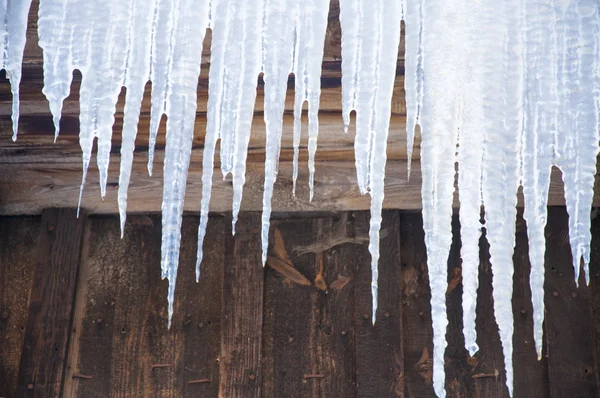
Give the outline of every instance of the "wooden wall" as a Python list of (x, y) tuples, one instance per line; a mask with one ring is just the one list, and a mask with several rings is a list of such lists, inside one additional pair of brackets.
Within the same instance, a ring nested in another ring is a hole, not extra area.
[[(385, 212), (381, 247), (379, 308), (374, 328), (370, 319), (370, 258), (367, 248), (368, 212), (317, 214), (309, 216), (282, 215), (272, 223), (272, 239), (267, 268), (260, 265), (259, 213), (242, 213), (233, 237), (229, 216), (215, 216), (210, 220), (200, 283), (194, 281), (198, 216), (185, 216), (173, 326), (167, 330), (167, 282), (160, 279), (160, 216), (129, 216), (125, 237), (121, 239), (117, 217), (109, 216), (76, 218), (73, 210), (49, 209), (39, 217), (6, 217), (0, 219), (0, 397), (320, 397), (433, 397), (431, 378), (432, 337), (427, 266), (420, 213), (392, 211)], [(515, 397), (599, 397), (600, 311), (600, 220), (593, 219), (592, 285), (575, 287), (567, 235), (567, 216), (564, 208), (551, 208), (547, 230), (545, 343), (543, 360), (537, 361), (533, 342), (526, 230), (522, 218), (518, 219), (513, 305), (515, 321)], [(480, 351), (471, 359), (463, 347), (462, 330), (460, 240), (455, 238), (449, 260), (448, 310), (450, 319), (446, 357), (446, 388), (450, 397), (507, 397), (502, 354), (492, 310), (491, 273), (486, 244), (482, 238), (477, 328)], [(454, 225), (457, 238), (460, 227), (455, 218)]]

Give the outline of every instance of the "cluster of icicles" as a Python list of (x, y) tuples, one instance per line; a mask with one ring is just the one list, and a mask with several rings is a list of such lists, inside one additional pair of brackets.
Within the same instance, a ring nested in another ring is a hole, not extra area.
[[(558, 166), (563, 174), (575, 274), (578, 280), (581, 258), (588, 281), (590, 217), (598, 142), (599, 63), (600, 20), (595, 0), (340, 0), (340, 19), (342, 31), (343, 121), (347, 129), (352, 111), (356, 111), (355, 157), (359, 192), (371, 194), (370, 250), (372, 257), (373, 322), (377, 305), (377, 271), (387, 137), (402, 20), (405, 25), (405, 73), (408, 149), (410, 155), (416, 123), (421, 127), (422, 199), (429, 272), (434, 339), (434, 388), (437, 396), (444, 396), (444, 356), (447, 321), (445, 301), (455, 170), (458, 165), (462, 245), (464, 329), (466, 347), (472, 356), (476, 351), (475, 314), (480, 235), (485, 225), (493, 271), (494, 309), (505, 357), (506, 383), (512, 395), (512, 349), (513, 317), (511, 305), (517, 190), (522, 185), (530, 246), (531, 281), (536, 349), (541, 355), (544, 308), (543, 293), (546, 209), (551, 167)], [(182, 211), (196, 115), (197, 88), (203, 41), (207, 28), (212, 30), (207, 130), (203, 158), (203, 190), (196, 276), (199, 277), (203, 240), (208, 217), (215, 146), (219, 139), (222, 175), (233, 174), (233, 224), (240, 208), (258, 74), (264, 73), (264, 115), (267, 133), (262, 228), (263, 263), (266, 257), (273, 187), (276, 177), (288, 76), (295, 73), (294, 178), (295, 187), (303, 102), (308, 102), (310, 196), (313, 188), (314, 158), (317, 146), (320, 73), (330, 0), (40, 0), (38, 31), (44, 58), (44, 87), (58, 136), (62, 102), (69, 94), (73, 69), (79, 69), (83, 75), (80, 92), (80, 142), (83, 152), (83, 186), (95, 138), (102, 196), (105, 192), (115, 108), (122, 85), (127, 88), (118, 197), (122, 229), (125, 221), (126, 203), (141, 101), (147, 80), (152, 81), (150, 141), (148, 169), (152, 173), (154, 146), (161, 115), (168, 115), (164, 165), (162, 275), (169, 279), (169, 320), (172, 313), (179, 252)], [(10, 78), (14, 97), (13, 117), (15, 140), (18, 120), (18, 92), (28, 10), (31, 0), (9, 1), (0, 1), (0, 62)], [(480, 222), (480, 210), (485, 204), (485, 224)]]

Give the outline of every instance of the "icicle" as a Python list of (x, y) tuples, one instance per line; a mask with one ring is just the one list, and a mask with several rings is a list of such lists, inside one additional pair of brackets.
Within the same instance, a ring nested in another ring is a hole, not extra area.
[(156, 0), (151, 3), (149, 8), (140, 5), (140, 0), (133, 0), (131, 4), (130, 19), (128, 25), (129, 29), (127, 35), (129, 53), (126, 62), (125, 86), (127, 87), (125, 102), (123, 123), (121, 153), (121, 161), (119, 179), (118, 197), (121, 231), (121, 238), (123, 236), (126, 218), (127, 200), (127, 195), (131, 174), (135, 141), (137, 135), (140, 110), (146, 84), (150, 77), (150, 66), (151, 44), (154, 13), (156, 6)]
[(423, 1), (423, 31), (422, 35), (424, 83), (423, 90), (423, 106), (420, 118), (422, 137), (421, 153), (422, 175), (423, 219), (430, 285), (434, 345), (433, 364), (433, 377), (434, 391), (438, 397), (444, 397), (444, 353), (447, 343), (445, 336), (448, 323), (446, 315), (447, 261), (452, 238), (451, 225), (454, 173), (454, 157), (458, 128), (458, 106), (459, 82), (465, 77), (461, 75), (462, 70), (456, 58), (459, 53), (455, 47), (457, 43), (455, 37), (446, 33), (461, 25), (465, 14), (460, 11), (465, 2)]
[(590, 211), (593, 203), (593, 190), (598, 150), (598, 81), (599, 77), (598, 52), (598, 36), (600, 29), (600, 21), (597, 1), (570, 1), (568, 2), (557, 2), (561, 13), (556, 35), (559, 69), (558, 77), (559, 119), (558, 131), (559, 143), (557, 163), (563, 173), (566, 204), (569, 215), (569, 235), (576, 283), (579, 283), (579, 275), (582, 258), (585, 281), (589, 284), (589, 272), (591, 229)]
[(0, 2), (0, 20), (1, 24), (0, 33), (0, 69), (6, 69), (6, 77), (10, 80), (11, 90), (13, 98), (12, 105), (12, 116), (13, 142), (17, 139), (19, 115), (19, 87), (21, 78), (23, 54), (25, 45), (28, 11), (29, 12), (31, 0), (5, 1)]
[(169, 83), (169, 79), (172, 75), (172, 64), (171, 59), (173, 50), (176, 26), (174, 20), (174, 13), (175, 9), (181, 2), (181, 0), (174, 2), (170, 0), (157, 0), (156, 9), (154, 13), (154, 19), (152, 27), (152, 40), (150, 74), (150, 80), (152, 81), (150, 126), (148, 156), (148, 170), (150, 177), (152, 174), (155, 148), (159, 125), (162, 117), (166, 111), (166, 107), (167, 91)]
[(403, 7), (405, 31), (405, 78), (404, 82), (406, 102), (406, 106), (407, 162), (407, 169), (408, 175), (410, 178), (411, 166), (411, 162), (413, 150), (415, 129), (418, 122), (422, 104), (423, 76), (422, 64), (423, 60), (422, 47), (423, 13), (423, 0), (407, 0)]
[(315, 155), (317, 147), (318, 126), (318, 112), (320, 100), (320, 86), (321, 66), (323, 58), (323, 47), (327, 23), (327, 17), (329, 9), (329, 0), (309, 0), (302, 3), (296, 18), (296, 23), (294, 57), (295, 91), (293, 140), (294, 153), (293, 164), (293, 194), (295, 195), (296, 184), (298, 172), (298, 166), (299, 146), (301, 134), (301, 118), (303, 103), (308, 102), (309, 133), (308, 144), (309, 158), (308, 162), (309, 174), (309, 200), (312, 201), (313, 196), (315, 164)]
[(203, 255), (202, 246), (208, 220), (214, 162), (214, 154), (217, 138), (221, 138), (220, 154), (222, 172), (225, 177), (230, 171), (233, 175), (233, 218), (232, 232), (235, 232), (235, 224), (240, 206), (245, 178), (246, 160), (256, 96), (256, 82), (261, 69), (261, 42), (263, 3), (259, 1), (255, 4), (244, 0), (217, 0), (212, 3), (214, 13), (209, 84), (208, 120), (203, 156), (203, 190), (201, 208), (201, 218), (198, 235), (198, 250), (195, 279), (199, 280), (201, 263)]
[(288, 77), (292, 70), (294, 44), (295, 18), (300, 3), (290, 2), (283, 0), (266, 0), (264, 10), (263, 43), (262, 49), (264, 89), (264, 118), (266, 125), (266, 147), (265, 174), (261, 228), (262, 256), (263, 266), (266, 261), (268, 246), (272, 195), (277, 172), (281, 141), (283, 116), (287, 86)]
[(479, 68), (482, 72), (482, 82), (486, 83), (481, 98), (484, 109), (483, 128), (485, 136), (483, 149), (484, 155), (482, 180), (483, 198), (485, 206), (486, 236), (489, 243), (490, 260), (493, 276), (494, 312), (503, 349), (506, 374), (506, 383), (509, 395), (513, 395), (512, 339), (514, 330), (512, 304), (513, 270), (513, 255), (515, 242), (517, 193), (519, 182), (519, 157), (522, 123), (522, 60), (520, 30), (515, 34), (514, 29), (522, 25), (522, 7), (519, 0), (502, 3), (487, 0), (481, 10), (480, 16), (481, 26), (481, 39), (485, 49), (480, 51), (481, 61)]
[(380, 0), (373, 2), (367, 6), (360, 0), (341, 0), (340, 5), (340, 21), (343, 33), (342, 48), (342, 97), (344, 124), (348, 127), (350, 112), (356, 111), (355, 158), (359, 188), (362, 194), (369, 192), (371, 196), (370, 244), (372, 279), (371, 285), (372, 295), (372, 323), (376, 321), (379, 247), (379, 234), (384, 194), (384, 183), (387, 141), (391, 111), (391, 102), (396, 71), (402, 12), (401, 4), (393, 0)]
[(556, 33), (551, 29), (557, 19), (551, 4), (533, 1), (526, 3), (525, 10), (525, 95), (524, 99), (525, 119), (522, 146), (522, 180), (524, 199), (524, 217), (527, 223), (531, 269), (530, 282), (532, 294), (534, 329), (534, 336), (539, 357), (541, 357), (542, 337), (542, 326), (544, 314), (544, 270), (545, 230), (547, 214), (547, 201), (551, 170), (555, 148), (554, 134), (557, 109), (557, 97), (555, 81), (556, 72), (556, 58), (553, 44)]
[(166, 114), (168, 118), (164, 166), (164, 182), (162, 212), (162, 245), (161, 266), (169, 281), (169, 326), (173, 311), (174, 293), (179, 257), (183, 205), (192, 145), (196, 112), (197, 84), (199, 76), (203, 41), (208, 24), (208, 0), (181, 0), (173, 6), (173, 34), (171, 41), (169, 63), (169, 80), (167, 85)]

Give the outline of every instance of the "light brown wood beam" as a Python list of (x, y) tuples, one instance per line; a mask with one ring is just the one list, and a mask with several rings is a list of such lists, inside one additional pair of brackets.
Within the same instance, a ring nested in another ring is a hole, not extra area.
[[(78, 161), (65, 163), (19, 164), (0, 164), (0, 215), (39, 214), (44, 207), (72, 207), (77, 205), (79, 186), (81, 179), (81, 165)], [(300, 168), (296, 198), (292, 197), (292, 163), (280, 162), (279, 172), (272, 203), (274, 212), (358, 210), (369, 209), (370, 197), (361, 195), (357, 188), (354, 163), (349, 161), (317, 161), (315, 180), (315, 196), (312, 202), (308, 202), (307, 171), (304, 163)], [(413, 161), (412, 179), (406, 180), (406, 160), (392, 160), (387, 164), (384, 208), (393, 209), (421, 209), (421, 171), (419, 163)], [(128, 209), (130, 213), (160, 211), (162, 198), (162, 162), (165, 152), (159, 151), (156, 155), (156, 165), (154, 175), (149, 177), (146, 170), (146, 158), (138, 159), (134, 164), (128, 198), (129, 205)], [(115, 155), (111, 161), (106, 198), (102, 200), (99, 193), (97, 170), (91, 165), (83, 197), (83, 207), (93, 214), (117, 213), (118, 159)], [(258, 162), (248, 163), (242, 210), (259, 211), (262, 207), (264, 165)], [(188, 179), (184, 211), (198, 212), (201, 198), (201, 170), (199, 156), (193, 156)], [(213, 180), (211, 211), (226, 212), (231, 210), (232, 189), (231, 178), (223, 180), (220, 170), (216, 169)], [(564, 205), (563, 188), (560, 172), (556, 168), (553, 172), (549, 196), (549, 205)], [(600, 207), (600, 196), (596, 195), (594, 204)], [(458, 197), (455, 195), (454, 206), (459, 207)], [(600, 192), (597, 177), (595, 192)], [(520, 197), (518, 205), (523, 205)]]

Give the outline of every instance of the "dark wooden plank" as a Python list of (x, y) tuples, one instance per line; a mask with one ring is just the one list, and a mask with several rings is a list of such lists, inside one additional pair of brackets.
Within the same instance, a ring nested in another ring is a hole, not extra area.
[(421, 213), (402, 212), (400, 218), (401, 257), (402, 269), (402, 315), (404, 355), (405, 383), (406, 396), (419, 398), (426, 397), (434, 397), (432, 378), (433, 335), (431, 319), (430, 293), (422, 218)]
[(263, 307), (263, 270), (261, 258), (260, 232), (261, 222), (261, 213), (246, 213), (240, 215), (237, 225), (235, 237), (226, 231), (224, 278), (222, 300), (221, 336), (220, 379), (219, 395), (229, 397), (248, 397), (259, 396), (262, 382), (261, 359), (261, 350)]
[[(600, 219), (598, 216), (600, 213), (599, 209), (594, 208), (591, 215), (592, 219), (591, 230), (592, 235), (591, 250), (590, 273), (590, 301), (592, 309), (591, 323), (593, 332), (594, 350), (594, 370), (597, 380), (600, 380)], [(600, 397), (600, 390), (598, 394)]]
[(543, 352), (542, 359), (538, 361), (533, 334), (533, 309), (531, 301), (531, 292), (529, 279), (530, 269), (526, 223), (522, 216), (522, 209), (518, 213), (516, 228), (516, 244), (513, 258), (515, 269), (513, 284), (513, 296), (514, 332), (513, 343), (514, 393), (515, 397), (549, 397), (548, 366), (547, 359)]
[(477, 375), (472, 384), (471, 395), (478, 397), (508, 397), (508, 390), (505, 384), (504, 358), (497, 325), (495, 321), (492, 292), (492, 281), (493, 275), (489, 252), (489, 245), (486, 239), (485, 229), (479, 242), (480, 252), (479, 283), (476, 313), (476, 320), (477, 342), (479, 349), (472, 362), (474, 365), (473, 376)]
[(273, 224), (273, 235), (265, 280), (265, 293), (263, 339), (263, 396), (307, 397), (352, 396), (356, 394), (354, 355), (353, 302), (353, 286), (356, 250), (365, 245), (356, 246), (354, 237), (347, 235), (347, 212), (341, 217), (310, 218), (302, 220), (278, 221)]
[(453, 397), (463, 397), (470, 396), (473, 386), (472, 372), (474, 367), (475, 360), (469, 357), (468, 352), (465, 348), (465, 344), (463, 332), (462, 285), (462, 271), (460, 225), (459, 218), (456, 214), (452, 219), (453, 238), (448, 261), (447, 315), (449, 322), (446, 336), (448, 344), (445, 354), (445, 367), (446, 377), (445, 384), (447, 395)]
[(176, 317), (180, 320), (178, 325), (173, 324), (171, 333), (179, 327), (184, 341), (183, 356), (175, 370), (183, 385), (183, 397), (217, 397), (219, 388), (219, 360), (221, 345), (221, 305), (222, 299), (225, 229), (225, 219), (221, 217), (211, 217), (207, 226), (207, 234), (203, 245), (204, 259), (201, 265), (201, 276), (198, 284), (194, 278), (197, 250), (197, 230), (199, 221), (197, 216), (184, 217), (182, 232), (182, 238), (180, 274), (175, 295), (177, 305), (175, 311), (181, 313)]
[(74, 302), (86, 214), (77, 218), (75, 209), (46, 209), (42, 214), (39, 239), (36, 251), (34, 277), (29, 304), (28, 317), (18, 376), (17, 396), (47, 397), (60, 395), (62, 389), (74, 306)]
[[(376, 322), (372, 326), (371, 315), (372, 306), (371, 293), (371, 258), (366, 244), (355, 248), (354, 259), (358, 266), (355, 287), (356, 356), (358, 397), (403, 397), (405, 388), (404, 383), (404, 365), (402, 314), (402, 282), (400, 248), (400, 219), (398, 211), (384, 211), (380, 243), (378, 308)], [(365, 212), (355, 213), (357, 235), (368, 237), (369, 223), (369, 214)]]
[(5, 217), (0, 219), (0, 397), (11, 397), (15, 395), (21, 354), (27, 321), (30, 294), (33, 281), (35, 262), (35, 248), (39, 240), (40, 217)]
[(85, 314), (81, 326), (82, 330), (76, 374), (93, 377), (77, 379), (77, 397), (110, 397), (150, 396), (155, 397), (188, 396), (215, 396), (218, 388), (218, 354), (220, 346), (220, 297), (222, 273), (224, 221), (220, 217), (210, 219), (203, 274), (200, 285), (195, 282), (196, 243), (198, 222), (197, 217), (183, 217), (182, 240), (173, 322), (170, 330), (167, 329), (167, 281), (160, 278), (160, 245), (161, 221), (159, 216), (129, 216), (124, 239), (120, 237), (118, 217), (93, 217), (91, 236), (93, 243), (88, 260), (88, 287)]
[(546, 235), (547, 248), (545, 258), (545, 305), (546, 309), (545, 326), (545, 336), (547, 347), (550, 397), (597, 397), (599, 393), (598, 379), (595, 370), (595, 355), (591, 320), (592, 314), (589, 289), (585, 284), (582, 273), (579, 289), (575, 284), (571, 253), (568, 236), (568, 217), (565, 208), (549, 208)]

